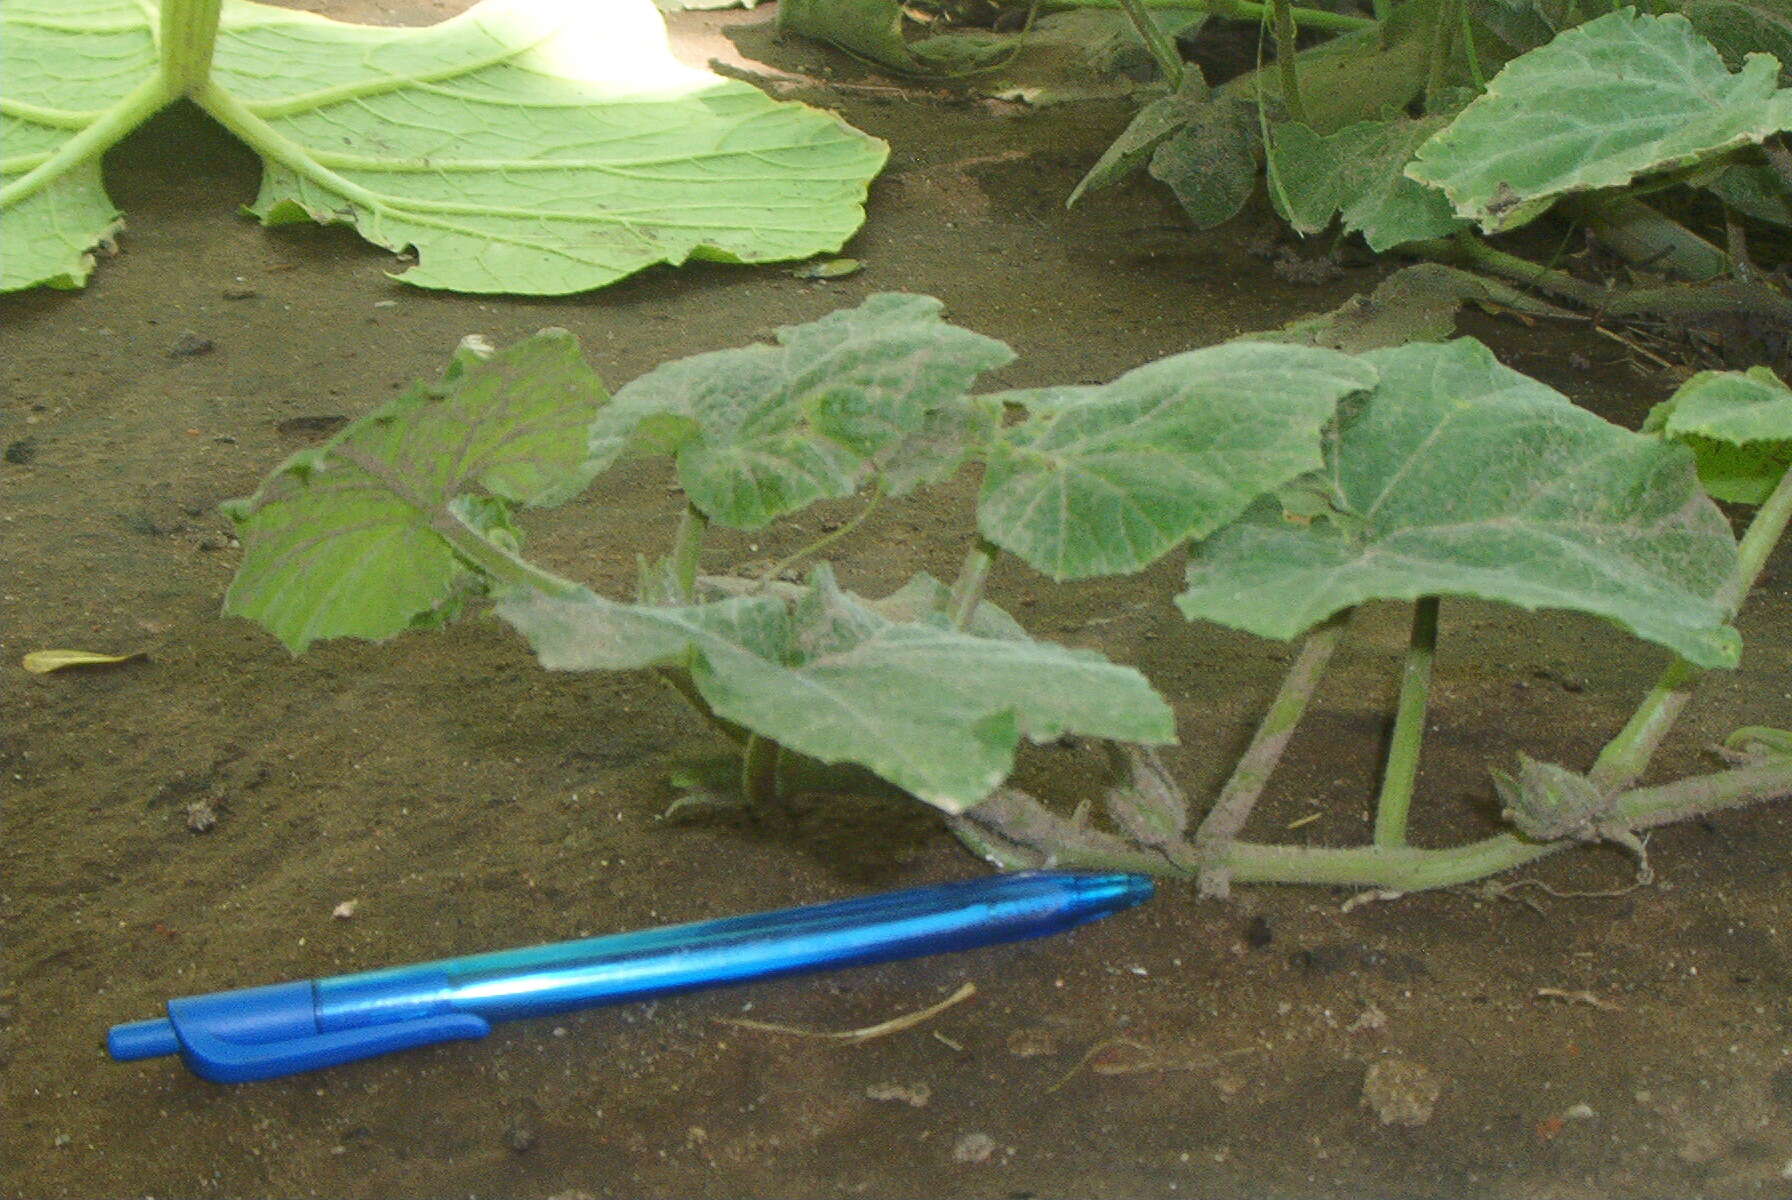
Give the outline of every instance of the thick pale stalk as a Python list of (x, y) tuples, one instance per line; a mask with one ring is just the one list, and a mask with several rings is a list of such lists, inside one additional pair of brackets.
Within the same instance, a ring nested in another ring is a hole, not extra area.
[(703, 536), (708, 526), (708, 518), (693, 505), (687, 503), (678, 527), (670, 557), (676, 582), (682, 597), (688, 602), (694, 598), (695, 586), (699, 568)]
[(1394, 728), (1376, 809), (1374, 841), (1379, 848), (1405, 846), (1406, 830), (1426, 721), (1432, 664), (1437, 642), (1439, 603), (1438, 597), (1422, 597), (1415, 605), (1408, 650), (1404, 662)]
[(1286, 673), (1275, 698), (1221, 792), (1197, 829), (1194, 841), (1197, 860), (1201, 864), (1200, 887), (1202, 894), (1221, 898), (1228, 894), (1229, 878), (1221, 866), (1230, 845), (1238, 837), (1302, 717), (1344, 633), (1353, 610), (1346, 610), (1325, 621), (1308, 635)]
[(1305, 107), (1300, 93), (1297, 57), (1297, 32), (1290, 0), (1273, 0), (1273, 26), (1278, 74), (1282, 83), (1283, 103), (1288, 119), (1305, 124), (1307, 120)]
[(193, 95), (208, 82), (221, 11), (221, 0), (163, 0), (160, 25), (161, 74), (170, 95)]
[(1000, 552), (998, 547), (979, 535), (974, 545), (967, 552), (959, 574), (950, 591), (950, 619), (955, 630), (966, 628), (979, 602), (996, 555)]

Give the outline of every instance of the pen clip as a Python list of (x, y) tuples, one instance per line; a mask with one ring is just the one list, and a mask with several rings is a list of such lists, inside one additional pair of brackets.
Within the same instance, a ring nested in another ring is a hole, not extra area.
[[(306, 980), (173, 1000), (168, 1003), (168, 1023), (182, 1059), (199, 1076), (213, 1082), (230, 1083), (258, 1080), (334, 1065), (398, 1050), (451, 1040), (477, 1038), (489, 1033), (489, 1023), (480, 1016), (461, 1012), (398, 1019), (325, 1032), (318, 1030), (313, 983)], [(168, 1053), (174, 1044), (151, 1052)]]
[(231, 1042), (200, 1027), (182, 1028), (176, 1023), (184, 1061), (200, 1077), (219, 1084), (254, 1081), (330, 1066), (399, 1050), (447, 1041), (483, 1037), (491, 1028), (486, 1020), (473, 1014), (450, 1014), (326, 1033), (318, 1033), (271, 1042), (246, 1044)]

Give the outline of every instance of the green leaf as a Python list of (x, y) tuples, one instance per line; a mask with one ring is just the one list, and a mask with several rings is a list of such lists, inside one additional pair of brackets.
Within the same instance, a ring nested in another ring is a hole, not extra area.
[(379, 640), (434, 618), (474, 577), (439, 531), (446, 522), (461, 525), (502, 544), (511, 507), (557, 505), (582, 489), (595, 472), (586, 459), (586, 429), (606, 396), (600, 382), (584, 363), (572, 334), (550, 329), (494, 355), (469, 338), (440, 386), (418, 387), (349, 425), (323, 446), (299, 452), (275, 470), (253, 496), (226, 504), (244, 547), (244, 558), (225, 598), (225, 612), (258, 621), (297, 654), (317, 639), (349, 636)]
[(1445, 191), (1459, 216), (1472, 219), (1488, 232), (1512, 228), (1532, 218), (1562, 194), (1624, 185), (1639, 176), (1681, 168), (1736, 147), (1759, 142), (1792, 124), (1792, 91), (1777, 90), (1778, 63), (1765, 55), (1754, 55), (1732, 76), (1713, 47), (1681, 16), (1649, 17), (1622, 9), (1561, 34), (1549, 44), (1508, 63), (1484, 94), (1420, 148), (1406, 174)]
[(986, 637), (955, 630), (939, 615), (893, 622), (870, 604), (839, 590), (824, 566), (787, 616), (782, 603), (758, 596), (687, 609), (659, 610), (616, 604), (584, 591), (556, 598), (537, 591), (505, 597), (498, 612), (529, 639), (545, 666), (555, 669), (605, 669), (670, 661), (688, 664), (696, 687), (717, 715), (823, 763), (856, 762), (938, 808), (959, 813), (987, 796), (1009, 773), (1020, 737), (1043, 741), (1068, 733), (1157, 744), (1173, 740), (1173, 715), (1140, 674), (1094, 654), (1011, 636)]
[(625, 451), (676, 455), (678, 475), (690, 501), (712, 520), (735, 528), (757, 529), (816, 500), (851, 495), (874, 469), (891, 473), (899, 491), (929, 477), (947, 462), (956, 467), (958, 452), (940, 442), (957, 419), (968, 437), (978, 424), (974, 414), (949, 412), (971, 404), (964, 395), (979, 374), (1011, 361), (1013, 354), (1004, 344), (941, 321), (942, 303), (924, 295), (878, 294), (855, 309), (837, 311), (815, 322), (777, 330), (778, 345), (719, 351), (667, 363), (625, 385), (591, 428), (591, 455), (601, 468)]
[(1270, 190), (1292, 225), (1303, 234), (1321, 232), (1340, 211), (1346, 232), (1361, 232), (1372, 249), (1378, 252), (1412, 241), (1445, 236), (1467, 225), (1453, 214), (1445, 195), (1402, 174), (1415, 149), (1448, 121), (1438, 114), (1420, 119), (1399, 118), (1359, 122), (1324, 138), (1305, 125), (1288, 121), (1274, 127), (1267, 158), (1278, 185)]
[[(120, 228), (119, 212), (103, 190), (99, 154), (167, 101), (159, 86), (156, 45), (142, 9), (130, 0), (92, 0), (75, 6), (66, 0), (8, 0), (0, 9), (0, 247), (0, 292), (40, 285), (71, 289), (83, 284), (94, 266), (89, 250)], [(72, 57), (67, 48), (78, 42), (86, 52)]]
[(1212, 228), (1232, 218), (1242, 209), (1255, 187), (1258, 170), (1259, 133), (1257, 115), (1252, 105), (1232, 97), (1214, 97), (1188, 111), (1181, 126), (1152, 151), (1148, 173), (1169, 187), (1197, 229)]
[(1737, 548), (1724, 518), (1698, 490), (1689, 454), (1656, 439), (1621, 429), (1577, 407), (1546, 386), (1500, 365), (1480, 343), (1465, 339), (1442, 345), (1416, 344), (1364, 355), (1380, 372), (1381, 384), (1363, 403), (1346, 405), (1327, 447), (1325, 468), (1309, 482), (1326, 494), (1330, 511), (1307, 524), (1289, 518), (1274, 501), (1259, 502), (1246, 517), (1195, 547), (1180, 605), (1185, 614), (1274, 638), (1291, 639), (1335, 612), (1369, 600), (1464, 594), (1531, 608), (1563, 608), (1600, 615), (1703, 666), (1734, 666), (1739, 642), (1717, 597), (1734, 568)]
[[(677, 64), (650, 0), (614, 0), (598, 5), (489, 0), (440, 25), (422, 29), (357, 26), (238, 0), (225, 0), (210, 77), (193, 86), (191, 99), (267, 160), (253, 214), (269, 225), (303, 221), (350, 224), (378, 246), (417, 252), (418, 264), (398, 277), (417, 286), (467, 291), (563, 294), (604, 286), (651, 265), (701, 258), (747, 263), (801, 258), (837, 250), (860, 224), (866, 185), (887, 156), (884, 144), (815, 109), (774, 102), (754, 88)], [(150, 31), (154, 9), (117, 0), (9, 0), (0, 17), (5, 155), (0, 164), (0, 236), (9, 248), (0, 287), (77, 283), (87, 274), (82, 252), (108, 231), (115, 215), (99, 186), (98, 155), (177, 94), (162, 80)]]
[(1709, 371), (1696, 374), (1650, 414), (1643, 432), (1657, 432), (1691, 447), (1697, 459), (1700, 478), (1710, 495), (1728, 502), (1759, 505), (1765, 501), (1792, 465), (1792, 391), (1767, 367), (1756, 367), (1745, 372)]
[(1327, 350), (1256, 343), (1234, 343), (1176, 355), (1136, 369), (1105, 386), (1060, 387), (1000, 394), (995, 398), (1027, 408), (1028, 419), (1003, 431), (991, 446), (978, 512), (979, 528), (990, 540), (1057, 580), (1136, 571), (1182, 542), (1206, 534), (1235, 517), (1258, 495), (1319, 464), (1319, 432), (1341, 396), (1374, 385), (1375, 374), (1365, 364)]
[(1776, 170), (1766, 165), (1732, 164), (1703, 186), (1739, 212), (1754, 219), (1784, 227), (1792, 227), (1792, 192)]
[(1073, 190), (1065, 204), (1072, 207), (1085, 193), (1115, 185), (1148, 164), (1155, 151), (1166, 141), (1198, 116), (1208, 101), (1209, 89), (1198, 68), (1191, 65), (1185, 69), (1183, 86), (1177, 92), (1153, 101), (1139, 111)]

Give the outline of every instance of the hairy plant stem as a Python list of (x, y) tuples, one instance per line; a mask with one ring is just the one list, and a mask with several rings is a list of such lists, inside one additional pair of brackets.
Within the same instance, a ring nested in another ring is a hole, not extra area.
[(779, 764), (783, 748), (777, 741), (749, 732), (743, 749), (740, 778), (741, 792), (748, 802), (757, 805), (765, 805), (776, 801), (781, 793), (779, 781)]
[(209, 78), (221, 10), (221, 0), (162, 0), (159, 38), (161, 75), (171, 95), (189, 95), (198, 91)]
[(1276, 66), (1281, 83), (1284, 110), (1289, 119), (1303, 124), (1307, 123), (1306, 109), (1300, 93), (1298, 64), (1296, 60), (1298, 36), (1290, 0), (1273, 0), (1273, 29), (1276, 53)]
[(1179, 53), (1169, 39), (1151, 16), (1143, 0), (1118, 0), (1119, 5), (1134, 26), (1139, 36), (1154, 60), (1171, 91), (1179, 91), (1183, 85), (1184, 66)]
[(1724, 251), (1638, 199), (1623, 194), (1595, 199), (1583, 196), (1567, 196), (1558, 204), (1559, 212), (1584, 226), (1596, 239), (1630, 264), (1684, 280), (1696, 282), (1717, 278), (1730, 270), (1732, 259)]
[(1198, 866), (1201, 894), (1223, 899), (1229, 892), (1230, 875), (1221, 865), (1230, 846), (1245, 827), (1250, 814), (1299, 723), (1347, 627), (1354, 609), (1347, 609), (1322, 622), (1308, 634), (1284, 676), (1280, 688), (1225, 785), (1197, 829), (1193, 842)]
[(693, 599), (699, 567), (703, 536), (708, 526), (708, 517), (688, 502), (679, 522), (670, 556), (675, 580), (682, 597), (688, 602)]
[(1439, 597), (1421, 597), (1415, 604), (1408, 649), (1405, 656), (1392, 736), (1377, 805), (1373, 839), (1376, 846), (1386, 848), (1404, 846), (1426, 721), (1431, 676), (1438, 635)]
[(1767, 320), (1792, 322), (1792, 299), (1761, 281), (1715, 280), (1705, 283), (1613, 290), (1496, 249), (1465, 231), (1452, 238), (1410, 242), (1399, 247), (1400, 253), (1481, 270), (1548, 293), (1601, 315), (1621, 319), (1649, 316), (1689, 319), (1742, 312)]
[[(1512, 834), (1500, 834), (1444, 850), (1401, 846), (1309, 847), (1233, 842), (1219, 863), (1238, 883), (1277, 883), (1378, 888), (1407, 892), (1469, 883), (1584, 843), (1569, 839), (1536, 843)], [(955, 818), (955, 829), (977, 851), (1011, 867), (1049, 863), (1072, 869), (1117, 870), (1186, 877), (1197, 868), (1182, 865), (1160, 849), (1126, 845), (1110, 835), (1085, 836), (1061, 818), (1052, 817), (1050, 829), (1042, 823), (1036, 802), (1025, 814), (1025, 826), (1007, 826), (984, 811), (997, 803), (993, 800)], [(1757, 802), (1792, 796), (1792, 759), (1776, 760), (1625, 792), (1617, 798), (1611, 817), (1614, 825), (1636, 832)], [(980, 826), (967, 837), (962, 830), (969, 825)]]
[(759, 580), (763, 585), (777, 579), (795, 563), (818, 553), (853, 532), (877, 507), (882, 497), (882, 491), (874, 491), (867, 502), (856, 515), (833, 530), (808, 543), (775, 562), (760, 573)]
[[(1676, 655), (1620, 732), (1602, 750), (1588, 776), (1603, 793), (1616, 792), (1628, 787), (1644, 774), (1655, 753), (1687, 703), (1703, 670)], [(1792, 519), (1792, 470), (1788, 470), (1769, 497), (1758, 509), (1739, 543), (1737, 567), (1718, 598), (1727, 616), (1734, 616), (1755, 584), (1769, 556)]]
[(1449, 55), (1453, 47), (1462, 10), (1462, 0), (1442, 0), (1437, 6), (1430, 34), (1430, 45), (1424, 96), (1426, 110), (1433, 109), (1445, 86)]
[(953, 628), (962, 630), (967, 627), (976, 610), (999, 547), (980, 535), (967, 552), (959, 573), (950, 590), (949, 601), (950, 606), (949, 615)]
[(1792, 191), (1792, 149), (1788, 149), (1781, 136), (1765, 139), (1761, 147), (1769, 164), (1778, 175), (1784, 187)]
[[(1192, 10), (1205, 12), (1212, 16), (1243, 21), (1261, 22), (1270, 11), (1270, 5), (1252, 0), (1141, 0), (1143, 8), (1155, 10)], [(1296, 5), (1291, 9), (1301, 27), (1338, 32), (1375, 28), (1376, 20), (1369, 18)], [(1040, 7), (1044, 11), (1061, 11), (1079, 9), (1122, 9), (1121, 0), (1044, 0)]]

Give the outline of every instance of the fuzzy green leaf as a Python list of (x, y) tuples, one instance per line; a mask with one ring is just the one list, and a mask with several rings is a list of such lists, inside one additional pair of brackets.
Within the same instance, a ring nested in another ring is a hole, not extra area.
[[(99, 153), (84, 151), (83, 142), (96, 142), (101, 151), (165, 102), (156, 88), (157, 55), (151, 29), (140, 7), (129, 0), (92, 0), (73, 6), (66, 0), (9, 0), (0, 7), (0, 250), (0, 292), (41, 285), (70, 289), (82, 285), (93, 268), (91, 249), (119, 228), (119, 213), (102, 188)], [(85, 53), (71, 55), (68, 48), (78, 43)]]
[(1626, 8), (1563, 33), (1547, 45), (1513, 60), (1488, 84), (1488, 91), (1421, 147), (1406, 172), (1412, 179), (1443, 189), (1457, 213), (1491, 232), (1522, 225), (1565, 193), (1625, 185), (1639, 176), (1681, 168), (1733, 148), (1755, 143), (1792, 126), (1792, 90), (1777, 89), (1778, 64), (1768, 55), (1751, 55), (1738, 74), (1731, 74), (1714, 48), (1681, 15), (1642, 16)]
[[(879, 293), (855, 309), (838, 311), (812, 323), (778, 329), (778, 345), (716, 351), (662, 365), (620, 389), (591, 430), (591, 457), (602, 467), (625, 451), (672, 454), (690, 502), (718, 523), (741, 529), (757, 529), (818, 499), (850, 496), (875, 469), (891, 472), (900, 491), (930, 476), (957, 452), (940, 442), (954, 433), (950, 411), (971, 406), (965, 394), (978, 375), (1013, 359), (1005, 344), (942, 322), (940, 301), (921, 296)], [(981, 422), (968, 410), (958, 427), (972, 437)]]
[(1173, 715), (1141, 675), (1094, 654), (1011, 636), (982, 636), (955, 630), (940, 616), (893, 622), (873, 606), (839, 590), (823, 566), (791, 609), (764, 596), (684, 609), (649, 609), (613, 603), (584, 591), (562, 597), (533, 592), (505, 597), (498, 612), (529, 639), (546, 667), (558, 669), (605, 669), (669, 661), (688, 665), (697, 688), (716, 714), (821, 762), (855, 762), (944, 811), (959, 813), (985, 797), (1009, 774), (1019, 739), (1049, 740), (1066, 732), (1148, 743), (1173, 741)]
[(1710, 371), (1696, 374), (1651, 412), (1643, 431), (1657, 432), (1689, 446), (1697, 457), (1700, 480), (1713, 497), (1734, 503), (1759, 504), (1765, 501), (1792, 465), (1792, 392), (1768, 367), (1755, 367), (1746, 372)]
[(1189, 538), (1203, 536), (1238, 515), (1255, 497), (1320, 464), (1319, 432), (1342, 396), (1374, 385), (1374, 371), (1359, 361), (1322, 349), (1241, 342), (1180, 354), (1136, 369), (1105, 386), (1061, 387), (1003, 393), (994, 398), (1027, 408), (1028, 419), (1005, 430), (992, 444), (979, 505), (979, 527), (986, 537), (1056, 580), (1136, 571)]
[(1467, 223), (1454, 216), (1445, 195), (1402, 174), (1415, 149), (1447, 122), (1441, 115), (1418, 119), (1400, 118), (1356, 123), (1324, 138), (1300, 123), (1286, 122), (1275, 127), (1268, 156), (1274, 180), (1271, 193), (1292, 225), (1303, 233), (1321, 232), (1340, 211), (1346, 232), (1361, 232), (1372, 249), (1379, 252), (1407, 242), (1449, 235)]
[(1381, 385), (1365, 401), (1346, 405), (1327, 447), (1325, 470), (1305, 480), (1323, 500), (1321, 515), (1305, 524), (1270, 500), (1194, 549), (1186, 589), (1177, 599), (1185, 615), (1276, 638), (1291, 639), (1341, 609), (1373, 599), (1413, 599), (1428, 595), (1468, 595), (1533, 608), (1571, 609), (1605, 617), (1704, 666), (1734, 666), (1739, 642), (1717, 597), (1734, 568), (1737, 550), (1724, 517), (1698, 489), (1689, 453), (1607, 423), (1536, 381), (1501, 366), (1481, 344), (1465, 339), (1442, 345), (1416, 344), (1364, 355), (1380, 371)]
[(434, 618), (472, 578), (437, 529), (445, 521), (459, 522), (487, 535), (505, 528), (511, 507), (558, 505), (584, 487), (595, 473), (586, 456), (586, 429), (605, 398), (604, 388), (579, 355), (576, 339), (564, 330), (546, 330), (496, 355), (464, 346), (441, 385), (415, 388), (348, 426), (323, 446), (299, 452), (276, 469), (253, 496), (226, 504), (244, 547), (244, 558), (225, 598), (225, 613), (255, 619), (297, 654), (315, 640), (348, 636), (379, 640)]
[[(419, 286), (465, 291), (564, 294), (601, 287), (654, 264), (698, 258), (745, 262), (797, 259), (838, 249), (862, 221), (866, 185), (885, 160), (886, 146), (816, 109), (775, 102), (748, 85), (682, 66), (669, 54), (660, 17), (648, 0), (551, 5), (522, 0), (488, 0), (447, 22), (423, 29), (359, 26), (240, 0), (225, 0), (209, 79), (193, 87), (191, 99), (267, 160), (253, 214), (269, 225), (303, 221), (352, 224), (370, 242), (419, 257), (399, 278)], [(10, 0), (0, 12), (0, 136), (0, 234), (8, 247), (0, 287), (77, 283), (87, 272), (81, 253), (107, 232), (115, 215), (99, 187), (98, 154), (177, 96), (163, 80), (150, 34), (155, 8), (120, 0)], [(54, 153), (86, 138), (84, 153)]]

